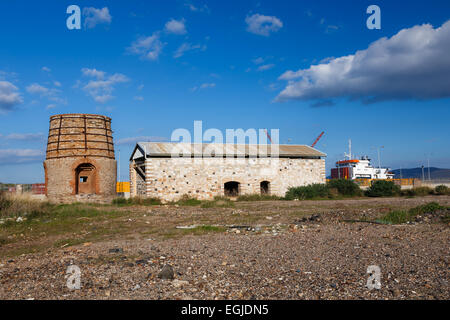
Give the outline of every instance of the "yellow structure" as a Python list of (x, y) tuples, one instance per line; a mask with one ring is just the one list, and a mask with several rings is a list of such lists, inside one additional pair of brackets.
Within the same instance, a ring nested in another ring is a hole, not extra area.
[[(420, 183), (418, 179), (410, 178), (408, 179), (389, 179), (386, 181), (393, 181), (396, 185), (405, 186), (412, 186), (417, 185)], [(374, 182), (380, 180), (378, 179), (354, 179), (356, 180), (352, 180), (360, 186), (371, 186)]]
[(130, 183), (128, 182), (117, 182), (116, 191), (118, 193), (123, 193), (130, 192)]

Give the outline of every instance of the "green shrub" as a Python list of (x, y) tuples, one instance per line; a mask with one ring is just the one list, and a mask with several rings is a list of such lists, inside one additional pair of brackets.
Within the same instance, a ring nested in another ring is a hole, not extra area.
[(306, 186), (296, 187), (292, 187), (287, 190), (285, 197), (288, 200), (292, 200), (296, 199), (301, 200), (307, 199), (324, 198), (329, 198), (331, 195), (329, 188), (326, 184), (312, 184)]
[(450, 193), (450, 192), (449, 188), (445, 185), (438, 185), (437, 187), (436, 185), (434, 192), (436, 193), (434, 194), (441, 195), (449, 195)]
[(434, 213), (439, 210), (444, 209), (444, 207), (439, 205), (437, 202), (431, 202), (426, 204), (418, 206), (409, 210), (413, 215), (417, 215), (427, 213)]
[(371, 197), (387, 197), (394, 196), (400, 194), (400, 186), (396, 185), (393, 181), (385, 180), (380, 180), (376, 181), (366, 190), (365, 195)]
[(327, 182), (327, 186), (331, 189), (336, 189), (339, 195), (348, 196), (360, 196), (362, 193), (360, 187), (354, 181), (345, 179), (332, 179)]
[(435, 213), (440, 210), (445, 209), (445, 207), (441, 206), (435, 202), (432, 202), (412, 208), (407, 211), (401, 210), (395, 210), (390, 212), (385, 215), (378, 221), (391, 224), (399, 224), (408, 222), (414, 220), (415, 217), (426, 213)]
[(410, 219), (410, 215), (408, 211), (400, 210), (395, 210), (388, 213), (382, 217), (379, 221), (380, 222), (391, 224), (399, 224), (408, 222)]

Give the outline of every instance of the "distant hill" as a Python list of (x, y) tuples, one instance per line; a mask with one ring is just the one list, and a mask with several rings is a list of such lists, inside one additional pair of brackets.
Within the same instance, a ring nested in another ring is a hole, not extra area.
[[(430, 173), (431, 179), (450, 179), (450, 169), (445, 169), (433, 167), (430, 167)], [(422, 179), (422, 167), (417, 167), (419, 168), (415, 168), (401, 169), (402, 177), (403, 178), (417, 178)], [(394, 169), (396, 170), (391, 170), (395, 175), (394, 179), (395, 178), (400, 178), (400, 169)], [(426, 166), (424, 169), (425, 179), (428, 179), (428, 169)]]

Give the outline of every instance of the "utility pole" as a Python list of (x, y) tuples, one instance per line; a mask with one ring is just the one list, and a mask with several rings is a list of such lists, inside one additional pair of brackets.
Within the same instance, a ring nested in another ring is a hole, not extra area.
[(422, 181), (425, 181), (424, 176), (424, 165), (422, 165)]
[(348, 154), (344, 152), (344, 157), (348, 157), (349, 161), (350, 160), (352, 159), (351, 144), (351, 140), (350, 138), (348, 142), (349, 144), (348, 149), (349, 147), (349, 152)]
[(428, 180), (431, 181), (430, 172), (430, 167), (429, 156), (427, 160), (428, 160)]
[(119, 151), (119, 155), (118, 168), (118, 182), (120, 182), (120, 149), (117, 151)]
[(378, 155), (379, 169), (381, 169), (381, 165), (380, 154), (380, 148), (384, 148), (384, 146), (379, 147), (377, 148), (378, 150)]
[(349, 160), (353, 159), (352, 158), (352, 154), (351, 149), (352, 146), (351, 143), (351, 139), (349, 139)]

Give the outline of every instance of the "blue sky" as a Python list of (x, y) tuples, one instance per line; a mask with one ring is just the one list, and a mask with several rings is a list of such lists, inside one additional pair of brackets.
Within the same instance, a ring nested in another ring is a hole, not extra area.
[[(128, 159), (136, 140), (169, 140), (173, 129), (182, 128), (193, 130), (193, 120), (202, 120), (204, 129), (270, 128), (280, 130), (280, 143), (311, 144), (321, 131), (326, 132), (316, 147), (327, 154), (327, 173), (347, 149), (348, 139), (352, 139), (354, 154), (368, 154), (377, 162), (377, 147), (384, 146), (381, 152), (381, 163), (392, 168), (422, 166), (429, 157), (431, 166), (450, 168), (449, 120), (450, 116), (450, 26), (450, 2), (446, 1), (191, 1), (18, 1), (1, 1), (0, 9), (0, 182), (32, 183), (44, 181), (43, 165), (50, 115), (64, 113), (98, 113), (112, 117), (117, 159), (121, 153), (121, 181), (128, 180)], [(82, 10), (81, 31), (66, 28), (67, 6), (77, 4)], [(374, 3), (381, 8), (381, 30), (368, 30), (366, 8)]]

